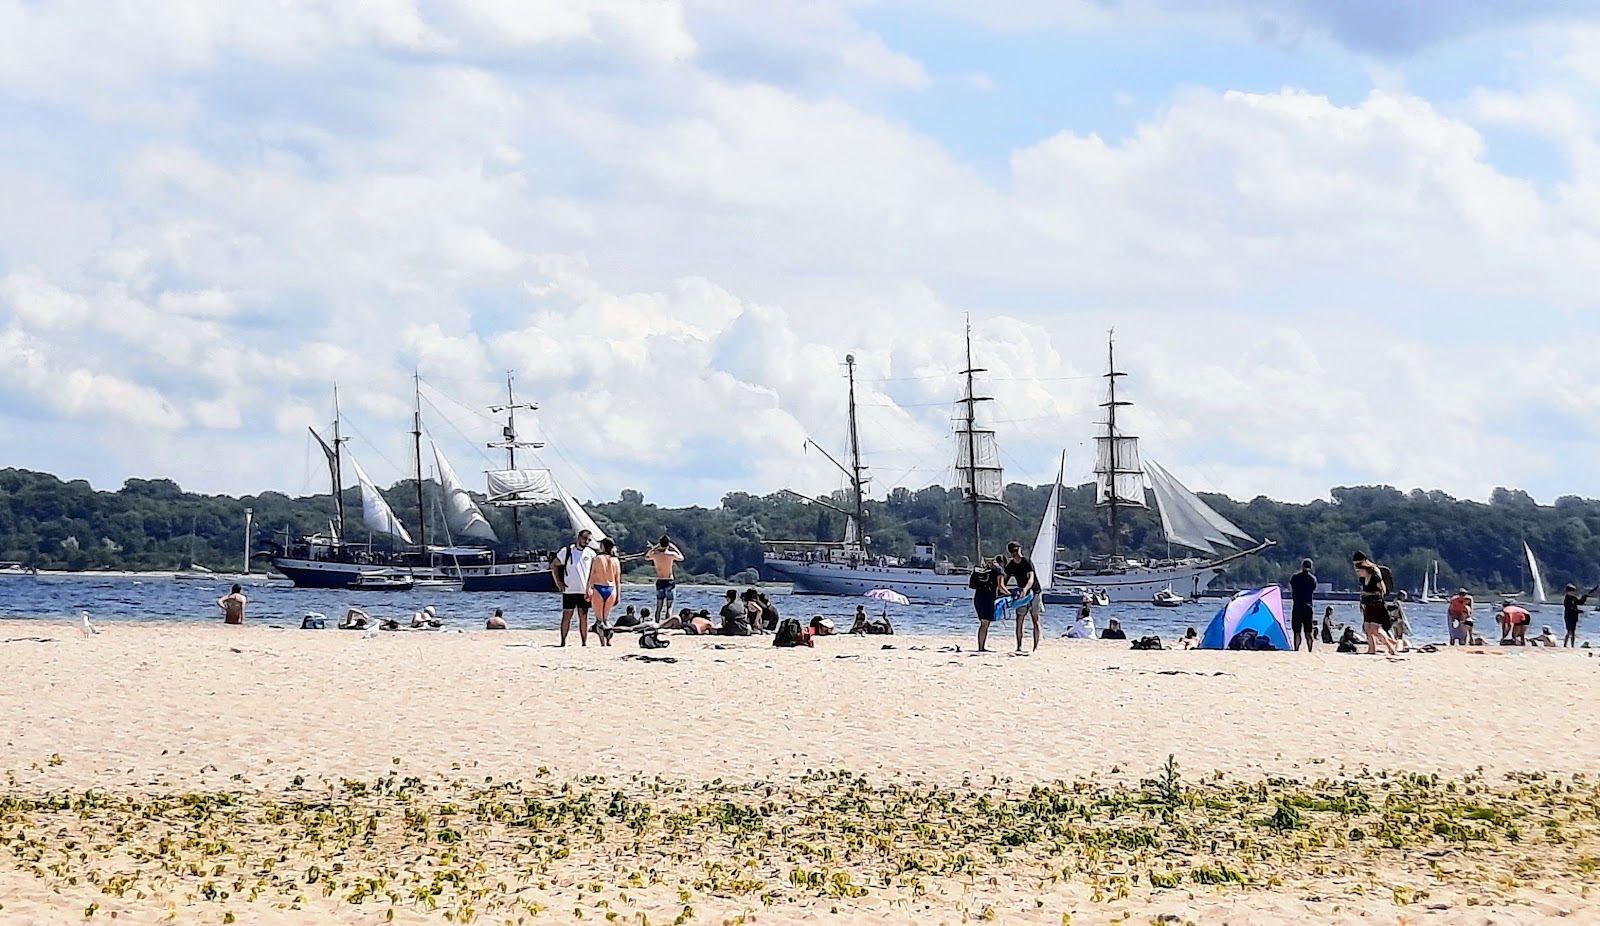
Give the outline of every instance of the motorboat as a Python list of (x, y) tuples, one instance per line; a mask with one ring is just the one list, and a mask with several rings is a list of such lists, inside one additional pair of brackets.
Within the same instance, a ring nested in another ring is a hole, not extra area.
[(1175, 592), (1172, 588), (1168, 587), (1155, 594), (1152, 599), (1152, 604), (1158, 607), (1180, 607), (1186, 603), (1186, 599), (1181, 595)]

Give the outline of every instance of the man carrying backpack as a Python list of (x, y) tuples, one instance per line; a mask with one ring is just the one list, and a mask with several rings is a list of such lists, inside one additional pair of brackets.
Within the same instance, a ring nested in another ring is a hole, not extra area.
[(561, 549), (551, 558), (551, 571), (562, 594), (562, 615), (560, 627), (560, 645), (565, 647), (574, 613), (579, 615), (578, 625), (581, 645), (587, 646), (589, 601), (588, 596), (589, 574), (596, 553), (590, 546), (592, 535), (588, 529), (578, 531), (576, 542)]

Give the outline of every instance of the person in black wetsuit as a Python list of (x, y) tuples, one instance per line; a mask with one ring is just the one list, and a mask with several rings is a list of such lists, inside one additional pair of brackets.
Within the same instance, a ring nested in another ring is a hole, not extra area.
[(994, 608), (998, 595), (1005, 591), (1005, 574), (1002, 566), (1003, 558), (998, 556), (991, 560), (987, 560), (975, 572), (975, 579), (977, 586), (974, 591), (973, 604), (979, 621), (978, 640), (978, 652), (985, 652), (989, 628), (994, 616)]
[(1397, 650), (1387, 631), (1391, 621), (1385, 598), (1389, 590), (1384, 582), (1380, 568), (1368, 558), (1366, 553), (1357, 551), (1352, 557), (1360, 588), (1360, 602), (1369, 654), (1377, 654), (1376, 645), (1381, 642), (1391, 656), (1397, 654)]
[(1565, 633), (1562, 643), (1563, 647), (1577, 647), (1576, 633), (1582, 607), (1586, 604), (1588, 597), (1600, 589), (1600, 585), (1593, 587), (1580, 596), (1576, 585), (1568, 584), (1565, 589), (1563, 606), (1564, 610)]
[(1303, 639), (1308, 652), (1313, 652), (1316, 639), (1316, 625), (1314, 607), (1314, 598), (1317, 582), (1313, 569), (1313, 561), (1308, 558), (1302, 561), (1300, 572), (1291, 577), (1290, 584), (1292, 605), (1291, 620), (1295, 651), (1299, 650)]

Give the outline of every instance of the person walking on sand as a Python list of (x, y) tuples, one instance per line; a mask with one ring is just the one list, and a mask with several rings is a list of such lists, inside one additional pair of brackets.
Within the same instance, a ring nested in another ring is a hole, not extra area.
[(1314, 596), (1318, 581), (1313, 571), (1313, 561), (1308, 558), (1302, 560), (1300, 571), (1290, 578), (1292, 606), (1291, 619), (1294, 649), (1299, 650), (1303, 639), (1308, 653), (1313, 651), (1316, 638), (1316, 626), (1314, 610)]
[(665, 533), (658, 540), (646, 553), (646, 557), (653, 564), (657, 577), (655, 584), (656, 592), (655, 613), (659, 615), (671, 614), (675, 598), (675, 564), (681, 562), (684, 558), (681, 552)]
[(233, 584), (230, 593), (217, 599), (217, 605), (223, 611), (225, 624), (241, 625), (244, 621), (247, 600), (239, 584)]
[(600, 638), (602, 646), (610, 646), (612, 631), (607, 619), (612, 608), (620, 598), (620, 561), (615, 554), (615, 543), (607, 538), (600, 541), (600, 549), (591, 562), (588, 580), (588, 596), (595, 615), (595, 628)]
[(1397, 655), (1397, 649), (1387, 633), (1390, 618), (1385, 598), (1389, 590), (1383, 578), (1381, 568), (1370, 560), (1365, 553), (1359, 551), (1353, 554), (1352, 559), (1360, 590), (1360, 605), (1367, 642), (1367, 653), (1374, 656), (1377, 652), (1376, 646), (1381, 642), (1390, 656)]
[(979, 621), (978, 640), (978, 652), (985, 652), (990, 625), (994, 618), (995, 604), (999, 595), (1005, 588), (1005, 576), (1000, 556), (993, 559), (984, 561), (972, 575), (970, 583), (974, 590), (973, 603)]
[(1600, 585), (1591, 588), (1580, 597), (1576, 584), (1568, 584), (1565, 589), (1563, 606), (1565, 626), (1565, 634), (1561, 644), (1563, 648), (1577, 646), (1576, 635), (1582, 607), (1586, 604), (1588, 597), (1600, 590)]
[(1033, 563), (1029, 557), (1023, 555), (1021, 544), (1013, 539), (1007, 546), (1009, 558), (1004, 567), (1007, 583), (1015, 596), (1032, 599), (1016, 608), (1016, 652), (1023, 653), (1024, 629), (1024, 618), (1031, 616), (1032, 624), (1033, 651), (1038, 650), (1041, 640), (1041, 622), (1042, 596)]
[(566, 645), (574, 613), (579, 615), (578, 626), (581, 645), (587, 646), (589, 601), (589, 573), (596, 553), (591, 546), (592, 535), (588, 529), (578, 531), (575, 543), (569, 544), (551, 558), (551, 571), (562, 594), (562, 614), (560, 626), (560, 647)]

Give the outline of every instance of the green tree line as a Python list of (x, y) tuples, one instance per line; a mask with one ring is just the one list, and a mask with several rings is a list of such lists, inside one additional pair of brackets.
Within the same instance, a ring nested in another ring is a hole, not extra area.
[[(1254, 537), (1278, 541), (1266, 553), (1230, 564), (1227, 584), (1254, 585), (1283, 580), (1308, 556), (1317, 560), (1321, 579), (1350, 588), (1349, 553), (1360, 548), (1391, 567), (1402, 583), (1416, 588), (1432, 562), (1439, 562), (1442, 586), (1506, 592), (1528, 586), (1521, 546), (1525, 540), (1534, 548), (1552, 592), (1568, 580), (1587, 585), (1600, 579), (1600, 501), (1567, 495), (1544, 507), (1520, 490), (1496, 489), (1488, 502), (1455, 499), (1441, 492), (1367, 486), (1334, 488), (1329, 499), (1294, 505), (1261, 497), (1245, 502), (1207, 493), (1208, 503)], [(192, 562), (217, 570), (238, 568), (244, 555), (244, 509), (254, 510), (254, 550), (265, 550), (275, 534), (327, 533), (333, 508), (330, 495), (292, 497), (275, 491), (241, 497), (187, 493), (169, 479), (129, 479), (118, 491), (96, 491), (88, 483), (20, 469), (0, 469), (0, 559), (42, 568), (160, 570), (185, 568)], [(585, 506), (625, 552), (638, 552), (663, 532), (672, 536), (685, 553), (691, 574), (748, 580), (761, 563), (763, 540), (832, 541), (843, 537), (844, 515), (785, 493), (761, 495), (730, 491), (716, 507), (665, 508), (648, 502), (639, 491), (624, 490), (618, 499)], [(975, 550), (971, 517), (956, 492), (937, 486), (914, 490), (896, 487), (886, 498), (868, 500), (865, 530), (875, 552), (908, 556), (914, 543), (932, 543), (956, 561), (968, 561)], [(999, 552), (1011, 538), (1032, 546), (1050, 486), (1008, 485), (1003, 506), (985, 506), (979, 524), (985, 553)], [(1085, 485), (1063, 490), (1058, 535), (1061, 561), (1079, 560), (1109, 548), (1107, 518), (1093, 507), (1093, 486)], [(520, 535), (523, 549), (553, 549), (567, 539), (570, 528), (559, 504), (522, 509)], [(1132, 510), (1121, 519), (1121, 548), (1131, 555), (1163, 557), (1169, 554), (1154, 510)], [(383, 491), (399, 518), (414, 527), (418, 517), (415, 482), (408, 479)], [(365, 541), (357, 490), (346, 491), (347, 540)], [(507, 509), (484, 508), (499, 536), (498, 553), (511, 551), (511, 514)], [(433, 538), (445, 538), (436, 512), (437, 486), (425, 482)]]

